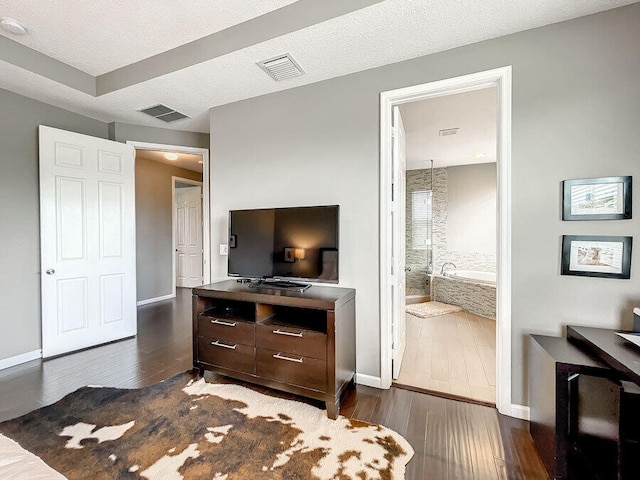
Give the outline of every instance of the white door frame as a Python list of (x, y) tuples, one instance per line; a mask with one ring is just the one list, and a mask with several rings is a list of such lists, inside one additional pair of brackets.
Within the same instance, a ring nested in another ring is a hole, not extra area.
[(390, 388), (392, 381), (391, 277), (390, 270), (392, 254), (390, 211), (391, 206), (392, 126), (392, 110), (394, 106), (420, 100), (476, 90), (488, 87), (496, 87), (498, 120), (497, 131), (497, 300), (496, 327), (496, 407), (501, 414), (523, 417), (517, 406), (511, 405), (511, 193), (511, 65), (500, 68), (380, 93), (380, 149), (381, 153), (380, 170), (380, 317), (381, 387)]
[[(130, 140), (126, 143), (131, 145), (137, 150), (158, 150), (182, 153), (202, 155), (203, 159), (203, 172), (202, 176), (203, 198), (202, 212), (203, 226), (203, 270), (204, 284), (211, 283), (211, 264), (210, 225), (210, 206), (209, 202), (210, 194), (209, 163), (209, 150), (204, 148), (181, 146), (142, 142)], [(173, 294), (175, 297), (176, 292), (175, 265), (175, 239), (172, 243), (173, 271)], [(175, 183), (171, 188), (175, 190)], [(172, 196), (176, 193), (172, 191)]]
[[(196, 186), (202, 187), (201, 192), (203, 194), (204, 186), (203, 182), (175, 176), (172, 176), (172, 260), (172, 273), (173, 277), (172, 286), (172, 290), (175, 296), (177, 285), (177, 280), (176, 276), (177, 272), (176, 251), (176, 224), (177, 220), (176, 215), (177, 208), (176, 191), (176, 181)], [(203, 204), (202, 209), (203, 225), (202, 229), (203, 263), (202, 267), (203, 277), (206, 269), (206, 265), (204, 261), (204, 251), (206, 250), (204, 240), (204, 196), (201, 200)], [(205, 284), (211, 281), (204, 281)]]

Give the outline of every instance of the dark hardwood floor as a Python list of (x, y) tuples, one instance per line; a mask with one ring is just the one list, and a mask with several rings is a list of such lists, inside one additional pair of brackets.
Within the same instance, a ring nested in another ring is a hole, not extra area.
[[(533, 445), (526, 422), (502, 416), (493, 408), (456, 401), (396, 388), (382, 390), (358, 385), (345, 395), (340, 413), (345, 416), (382, 424), (402, 434), (413, 446), (416, 454), (407, 467), (407, 480), (476, 479), (549, 479)], [(149, 385), (191, 368), (191, 295), (189, 289), (178, 289), (178, 298), (138, 308), (138, 333), (137, 337), (45, 361), (38, 360), (0, 371), (0, 421), (13, 418), (58, 400), (69, 393), (87, 384), (131, 388)], [(207, 381), (241, 383), (206, 372)], [(259, 391), (290, 398), (294, 396), (244, 384)]]

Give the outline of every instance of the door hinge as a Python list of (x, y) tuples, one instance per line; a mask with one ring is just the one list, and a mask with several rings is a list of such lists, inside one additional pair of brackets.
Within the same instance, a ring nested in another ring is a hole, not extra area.
[(392, 182), (391, 187), (391, 200), (392, 202), (396, 199), (394, 199), (395, 190), (395, 186)]

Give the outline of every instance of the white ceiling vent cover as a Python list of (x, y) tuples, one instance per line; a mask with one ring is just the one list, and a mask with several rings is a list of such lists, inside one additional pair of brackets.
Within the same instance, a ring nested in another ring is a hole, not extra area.
[(263, 61), (257, 62), (257, 65), (261, 68), (276, 81), (279, 81), (303, 75), (305, 72), (289, 53), (286, 53)]
[(162, 104), (159, 104), (154, 106), (149, 107), (139, 110), (140, 112), (153, 117), (159, 120), (161, 120), (167, 123), (171, 123), (186, 118), (190, 118), (190, 117)]
[(439, 130), (439, 136), (443, 137), (444, 136), (456, 135), (458, 132), (459, 128), (448, 128), (450, 129), (445, 129)]

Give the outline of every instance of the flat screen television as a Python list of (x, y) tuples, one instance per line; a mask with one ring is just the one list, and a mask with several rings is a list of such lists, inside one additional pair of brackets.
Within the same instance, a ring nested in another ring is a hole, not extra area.
[(229, 216), (228, 275), (255, 279), (268, 278), (338, 283), (339, 213), (339, 206), (321, 206), (241, 210), (231, 210)]

